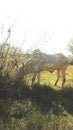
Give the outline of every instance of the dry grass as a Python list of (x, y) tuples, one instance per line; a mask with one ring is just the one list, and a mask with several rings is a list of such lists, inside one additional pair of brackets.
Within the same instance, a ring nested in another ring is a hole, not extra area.
[(66, 85), (69, 86), (73, 87), (73, 66), (69, 66), (67, 70), (67, 80)]

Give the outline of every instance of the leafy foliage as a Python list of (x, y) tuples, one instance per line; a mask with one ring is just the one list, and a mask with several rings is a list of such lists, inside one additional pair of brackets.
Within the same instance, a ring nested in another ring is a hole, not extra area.
[(68, 50), (73, 54), (73, 40), (72, 38), (69, 42), (68, 46)]
[(67, 49), (71, 54), (69, 56), (69, 61), (72, 66), (73, 64), (73, 39), (71, 39), (68, 44)]

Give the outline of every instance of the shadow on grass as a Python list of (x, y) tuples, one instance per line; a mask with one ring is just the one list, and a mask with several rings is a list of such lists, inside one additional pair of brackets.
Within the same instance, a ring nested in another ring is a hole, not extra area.
[(18, 80), (16, 83), (16, 84), (13, 85), (8, 88), (0, 90), (0, 98), (4, 98), (4, 100), (11, 99), (11, 101), (18, 100), (23, 100), (28, 99), (33, 103), (31, 104), (35, 104), (39, 107), (40, 111), (44, 114), (48, 114), (47, 113), (52, 110), (53, 113), (57, 115), (57, 114), (61, 114), (63, 111), (67, 111), (69, 114), (73, 114), (73, 88), (69, 87), (71, 88), (63, 88), (59, 90), (56, 90), (49, 86), (43, 85), (42, 86), (37, 84), (35, 84), (35, 85), (31, 87), (30, 85), (30, 87), (25, 85), (22, 83), (19, 84)]
[(31, 88), (33, 89), (28, 89), (28, 87), (26, 87), (22, 93), (22, 98), (26, 98), (24, 97), (28, 98), (40, 108), (41, 112), (44, 112), (42, 113), (47, 114), (51, 109), (53, 113), (56, 114), (60, 114), (64, 111), (66, 111), (70, 114), (73, 114), (73, 88), (69, 87), (71, 88), (63, 88), (59, 90), (56, 90), (49, 86), (43, 85), (43, 86), (36, 84)]

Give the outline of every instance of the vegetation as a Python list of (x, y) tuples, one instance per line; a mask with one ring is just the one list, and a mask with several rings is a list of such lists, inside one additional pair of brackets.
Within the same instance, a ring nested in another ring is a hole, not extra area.
[(71, 39), (70, 40), (68, 44), (68, 49), (73, 55), (73, 38)]
[(73, 130), (73, 66), (68, 67), (67, 74), (67, 81), (64, 87), (61, 86), (61, 82), (60, 80), (58, 86), (53, 87), (54, 80), (56, 79), (55, 72), (52, 74), (47, 73), (49, 72), (42, 72), (41, 75), (41, 80), (40, 85), (35, 83), (32, 87), (31, 83), (31, 79), (32, 75), (28, 75), (25, 79), (23, 74), (22, 76), (19, 72), (17, 75), (16, 71), (18, 67), (23, 65), (23, 62), (26, 62), (27, 59), (25, 55), (19, 50), (14, 48), (14, 49), (9, 46), (8, 41), (10, 35), (10, 31), (9, 31), (5, 41), (0, 46), (0, 130)]
[(69, 55), (69, 60), (71, 65), (73, 65), (73, 38), (71, 39), (70, 40), (67, 46), (68, 51), (72, 54)]

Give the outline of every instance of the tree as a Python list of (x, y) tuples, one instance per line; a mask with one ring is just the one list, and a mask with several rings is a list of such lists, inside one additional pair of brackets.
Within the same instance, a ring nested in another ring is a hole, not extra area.
[(73, 54), (73, 37), (69, 42), (67, 48), (70, 53), (71, 51), (72, 56)]
[(69, 56), (69, 60), (70, 64), (72, 64), (73, 66), (73, 38), (71, 39), (70, 40), (67, 46), (67, 50), (72, 54), (70, 55)]

